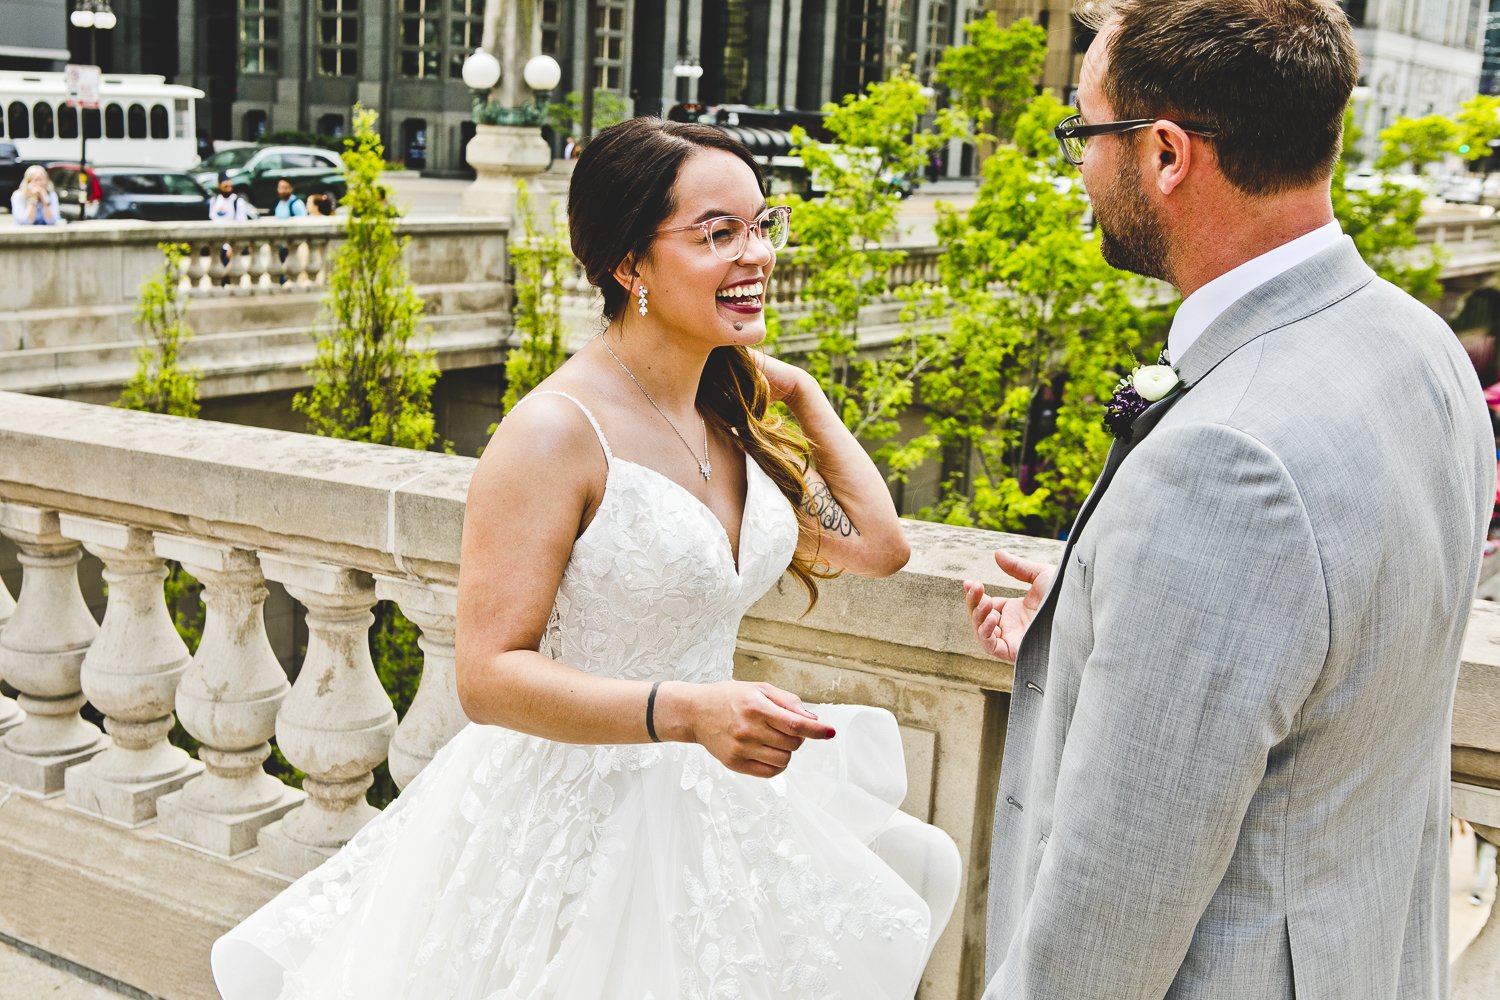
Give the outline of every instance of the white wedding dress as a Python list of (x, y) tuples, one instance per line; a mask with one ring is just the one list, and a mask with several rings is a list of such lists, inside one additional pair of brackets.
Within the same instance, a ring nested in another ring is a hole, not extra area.
[[(906, 793), (904, 762), (895, 718), (881, 709), (828, 705), (811, 708), (838, 731), (833, 740), (805, 742), (784, 774), (769, 780), (732, 773), (698, 744), (577, 746), (474, 723), (461, 730), (394, 801), (341, 850), (214, 943), (211, 968), (224, 1000), (708, 1000), (909, 998), (958, 894), (959, 857), (949, 836), (896, 810)], [(750, 460), (738, 568), (717, 518), (684, 488), (649, 468), (613, 457), (593, 416), (581, 405), (609, 458), (605, 495), (591, 523), (574, 544), (541, 650), (581, 670), (639, 680), (721, 681), (730, 678), (739, 619), (788, 566), (798, 533), (793, 508), (756, 463)]]

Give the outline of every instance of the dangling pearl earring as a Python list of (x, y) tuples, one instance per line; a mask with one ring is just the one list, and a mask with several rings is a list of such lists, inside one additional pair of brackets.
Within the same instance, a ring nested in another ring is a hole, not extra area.
[(642, 317), (646, 316), (648, 311), (647, 288), (642, 283), (638, 290), (638, 298), (639, 312)]

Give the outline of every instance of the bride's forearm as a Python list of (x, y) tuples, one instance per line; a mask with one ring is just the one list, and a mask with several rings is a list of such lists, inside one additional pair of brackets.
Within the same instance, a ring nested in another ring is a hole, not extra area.
[[(492, 657), (487, 664), (462, 662), (457, 671), (459, 701), (467, 717), (477, 723), (499, 726), (559, 742), (587, 745), (646, 743), (650, 740), (645, 721), (652, 682), (600, 676), (581, 671), (532, 650), (514, 650)], [(657, 737), (662, 741), (695, 742), (693, 722), (696, 706), (693, 685), (670, 680), (659, 686), (652, 711)]]

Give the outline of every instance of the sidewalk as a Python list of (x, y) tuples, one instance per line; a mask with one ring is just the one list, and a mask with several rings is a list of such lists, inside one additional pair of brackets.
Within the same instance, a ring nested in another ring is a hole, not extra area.
[(80, 978), (69, 971), (64, 971), (37, 959), (5, 942), (0, 942), (0, 995), (17, 1000), (119, 1000), (123, 996), (141, 997), (140, 993), (123, 994)]

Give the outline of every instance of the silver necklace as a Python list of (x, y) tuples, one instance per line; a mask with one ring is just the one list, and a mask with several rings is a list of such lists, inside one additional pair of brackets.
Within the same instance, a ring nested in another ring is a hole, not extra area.
[(700, 473), (706, 482), (711, 479), (712, 468), (709, 456), (709, 444), (706, 423), (700, 413), (700, 420), (703, 424), (704, 434), (704, 457), (700, 460), (674, 423), (658, 405), (633, 373), (610, 347), (602, 333), (599, 338), (606, 350), (637, 387), (650, 404), (668, 424), (696, 462)]

